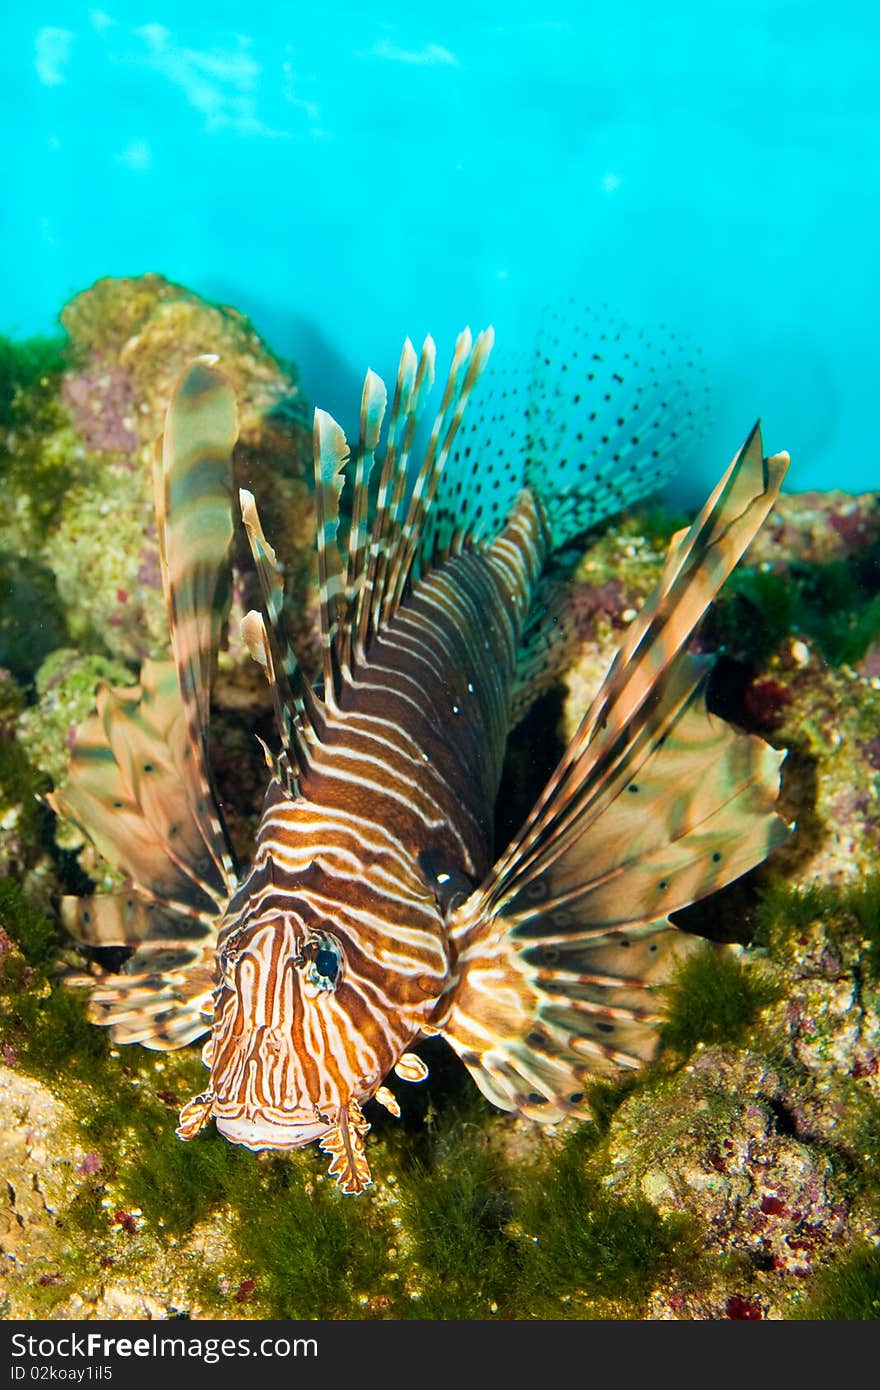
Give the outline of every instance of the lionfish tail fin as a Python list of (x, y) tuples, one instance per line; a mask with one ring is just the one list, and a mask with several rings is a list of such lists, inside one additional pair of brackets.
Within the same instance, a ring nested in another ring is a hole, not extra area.
[(586, 1106), (584, 1087), (589, 1078), (640, 1066), (655, 1054), (662, 1011), (656, 990), (682, 955), (700, 945), (670, 924), (668, 915), (724, 886), (762, 861), (790, 830), (775, 811), (783, 754), (709, 714), (704, 703), (708, 662), (681, 650), (703, 610), (765, 517), (780, 484), (787, 459), (762, 460), (759, 436), (752, 435), (689, 531), (674, 540), (658, 589), (637, 621), (545, 791), (521, 831), (480, 888), (451, 916), (450, 931), (459, 948), (459, 977), (437, 1022), (490, 1100), (547, 1122)]

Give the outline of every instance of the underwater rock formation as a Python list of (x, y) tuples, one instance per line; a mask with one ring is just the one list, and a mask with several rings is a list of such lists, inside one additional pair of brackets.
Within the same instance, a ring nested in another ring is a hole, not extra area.
[[(167, 650), (167, 625), (160, 581), (153, 509), (151, 461), (173, 380), (196, 355), (218, 353), (235, 388), (241, 414), (241, 436), (236, 454), (237, 482), (260, 491), (288, 569), (296, 613), (309, 612), (308, 591), (311, 578), (310, 431), (303, 418), (298, 388), (290, 370), (266, 348), (248, 321), (234, 310), (215, 306), (155, 274), (134, 279), (104, 279), (75, 298), (61, 313), (67, 339), (38, 382), (18, 392), (14, 427), (6, 434), (6, 465), (15, 493), (12, 523), (3, 538), (3, 547), (53, 576), (72, 639), (89, 644), (97, 642), (109, 655), (133, 662)], [(300, 616), (295, 634), (307, 638), (308, 628)]]
[[(219, 351), (242, 399), (241, 481), (258, 491), (268, 533), (283, 542), (301, 651), (313, 650), (309, 441), (292, 379), (242, 319), (154, 276), (100, 282), (64, 310), (70, 356), (42, 363), (40, 380), (20, 392), (8, 463), (17, 498), (0, 547), (16, 564), (37, 563), (58, 617), (31, 646), (23, 623), (0, 683), (0, 1171), (8, 1182), (0, 1212), (0, 1307), (6, 1317), (111, 1317), (769, 1318), (876, 1315), (880, 1273), (880, 676), (873, 666), (880, 639), (880, 509), (875, 495), (788, 494), (721, 596), (698, 641), (719, 656), (711, 697), (720, 713), (790, 751), (783, 773), (783, 809), (799, 830), (765, 867), (689, 912), (687, 927), (728, 946), (696, 953), (670, 990), (666, 1044), (658, 1062), (639, 1077), (595, 1088), (593, 1123), (541, 1132), (489, 1107), (439, 1043), (422, 1046), (433, 1075), (428, 1087), (399, 1087), (400, 1124), (370, 1107), (377, 1185), (355, 1203), (335, 1192), (317, 1153), (256, 1157), (209, 1133), (184, 1146), (174, 1136), (178, 1105), (203, 1083), (197, 1048), (169, 1054), (118, 1048), (85, 1020), (80, 995), (63, 981), (83, 960), (54, 921), (51, 894), (110, 885), (106, 867), (37, 800), (63, 773), (71, 731), (87, 711), (97, 681), (130, 682), (133, 660), (167, 641), (156, 563), (147, 464), (171, 380), (192, 354)], [(655, 584), (670, 535), (680, 522), (641, 509), (588, 538), (573, 562), (580, 587), (579, 646), (561, 690), (551, 691), (510, 743), (509, 801), (529, 803), (604, 672), (621, 635)], [(220, 662), (212, 752), (226, 812), (243, 858), (263, 787), (254, 731), (270, 731), (266, 697), (237, 647)], [(36, 497), (25, 488), (24, 448), (41, 484)]]

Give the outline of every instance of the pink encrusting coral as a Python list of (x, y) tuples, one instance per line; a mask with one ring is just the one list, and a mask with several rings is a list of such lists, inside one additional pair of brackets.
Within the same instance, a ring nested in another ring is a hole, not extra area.
[(135, 429), (137, 404), (137, 395), (134, 382), (126, 372), (117, 366), (106, 365), (97, 354), (85, 370), (65, 372), (62, 387), (62, 400), (70, 411), (74, 425), (89, 449), (100, 453), (130, 455), (138, 449), (139, 439)]

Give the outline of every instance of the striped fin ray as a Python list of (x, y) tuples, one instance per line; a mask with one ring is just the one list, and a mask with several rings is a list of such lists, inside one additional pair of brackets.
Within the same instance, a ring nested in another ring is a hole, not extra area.
[(187, 722), (181, 703), (173, 662), (145, 662), (138, 685), (125, 689), (102, 687), (97, 695), (97, 714), (78, 728), (65, 786), (48, 797), (54, 811), (76, 823), (112, 867), (129, 878), (144, 897), (177, 912), (209, 920), (226, 904), (229, 888), (227, 880), (205, 841), (204, 828), (192, 815), (187, 779), (190, 758)]
[(344, 469), (349, 456), (348, 445), (342, 429), (325, 411), (315, 409), (313, 434), (316, 489), (316, 520), (321, 640), (323, 664), (324, 700), (331, 700), (335, 697), (334, 645), (337, 633), (344, 582), (341, 558), (337, 544), (339, 521), (339, 503), (344, 481)]
[(433, 340), (427, 337), (418, 362), (410, 340), (406, 340), (401, 356), (378, 487), (375, 516), (368, 544), (367, 535), (368, 490), (386, 406), (386, 390), (378, 375), (368, 372), (362, 396), (360, 437), (353, 486), (353, 505), (344, 573), (338, 540), (339, 502), (350, 449), (339, 425), (325, 412), (315, 411), (314, 450), (318, 500), (318, 552), (325, 696), (334, 688), (338, 668), (349, 669), (354, 654), (362, 655), (371, 636), (390, 621), (400, 606), (408, 581), (424, 553), (423, 534), (436, 489), (471, 392), (485, 364), (493, 342), (492, 329), (484, 330), (474, 342), (467, 328), (458, 337), (443, 396), (425, 453), (412, 479), (408, 468), (415, 433), (434, 379), (435, 355)]
[(417, 554), (423, 554), (424, 524), (435, 498), (437, 488), (474, 385), (485, 367), (494, 342), (494, 333), (491, 327), (479, 333), (474, 342), (467, 328), (458, 336), (441, 407), (436, 417), (428, 447), (414, 482), (408, 510), (400, 529), (399, 544), (394, 557), (388, 595), (389, 612), (395, 612), (400, 603)]
[(208, 1033), (211, 1026), (215, 942), (213, 938), (197, 950), (162, 952), (143, 947), (126, 963), (120, 975), (103, 974), (96, 982), (87, 976), (91, 991), (87, 1012), (92, 1023), (107, 1027), (115, 1044), (138, 1044), (152, 1050), (169, 1051), (185, 1046)]
[(667, 915), (723, 886), (761, 861), (789, 830), (775, 813), (781, 757), (758, 738), (741, 734), (706, 712), (703, 691), (707, 665), (682, 649), (703, 611), (762, 523), (779, 489), (788, 456), (764, 460), (755, 430), (690, 529), (674, 540), (658, 589), (628, 633), (621, 652), (523, 829), (476, 892), (450, 917), (451, 938), (458, 943), (460, 976), (439, 1027), (494, 1103), (546, 1122), (584, 1111), (586, 1080), (644, 1063), (656, 1049), (659, 1013), (653, 992), (693, 941), (670, 925)]
[(391, 414), (370, 550), (370, 568), (368, 576), (369, 611), (363, 616), (359, 631), (366, 625), (365, 637), (379, 628), (386, 605), (385, 598), (389, 569), (393, 559), (399, 526), (399, 517), (406, 491), (409, 458), (416, 430), (421, 419), (427, 397), (435, 382), (436, 350), (433, 338), (427, 335), (417, 362), (410, 340), (405, 341), (399, 365), (397, 388)]
[(763, 459), (759, 426), (755, 427), (690, 528), (673, 539), (658, 586), (628, 630), (601, 687), (521, 832), (506, 853), (506, 862), (520, 875), (530, 870), (532, 852), (546, 853), (547, 827), (554, 826), (553, 845), (575, 819), (582, 828), (588, 813), (594, 818), (633, 771), (633, 751), (642, 746), (662, 676), (688, 640), (707, 607), (763, 523), (777, 495), (789, 461), (785, 454)]
[(154, 463), (154, 491), (161, 565), (172, 647), (187, 728), (187, 747), (184, 751), (184, 781), (194, 817), (228, 890), (234, 882), (233, 862), (211, 778), (207, 751), (210, 693), (217, 656), (231, 601), (230, 549), (232, 538), (232, 451), (238, 434), (234, 391), (225, 377), (213, 368), (213, 358), (199, 358), (178, 378), (167, 412), (163, 438)]
[(349, 534), (348, 561), (346, 588), (349, 615), (340, 644), (340, 664), (345, 668), (351, 668), (352, 648), (360, 628), (360, 599), (365, 586), (368, 556), (367, 539), (367, 507), (370, 482), (387, 402), (387, 393), (384, 382), (373, 371), (367, 371), (362, 395), (360, 419), (360, 434), (354, 485), (353, 510)]
[(265, 537), (254, 496), (247, 489), (240, 489), (239, 496), (242, 519), (260, 585), (263, 613), (249, 612), (242, 621), (242, 634), (254, 658), (265, 670), (272, 694), (277, 726), (285, 752), (295, 762), (308, 757), (308, 748), (315, 738), (310, 710), (311, 688), (303, 678), (284, 621), (284, 576), (273, 548)]
[(217, 927), (228, 896), (227, 886), (193, 816), (184, 778), (188, 733), (173, 662), (145, 662), (138, 687), (99, 690), (97, 714), (78, 729), (66, 786), (48, 797), (55, 811), (80, 826), (109, 864), (132, 880), (129, 891), (84, 897), (62, 896), (60, 907), (62, 922), (76, 940), (89, 947), (135, 947), (120, 973), (70, 977), (70, 983), (90, 985), (89, 1013), (93, 1021), (109, 1028), (116, 1043), (135, 1041), (159, 1050), (181, 1046), (204, 1033), (209, 1025), (202, 1012), (209, 1005)]

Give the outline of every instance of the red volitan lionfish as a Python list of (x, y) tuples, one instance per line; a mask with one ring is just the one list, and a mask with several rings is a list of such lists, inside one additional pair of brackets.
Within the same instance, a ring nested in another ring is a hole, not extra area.
[[(757, 426), (689, 528), (673, 537), (658, 586), (629, 625), (602, 685), (522, 827), (493, 863), (493, 818), (508, 734), (559, 668), (572, 634), (542, 573), (551, 554), (666, 476), (684, 420), (659, 372), (611, 341), (576, 351), (543, 399), (517, 400), (516, 385), (495, 390), (479, 424), (461, 420), (494, 338), (461, 333), (429, 440), (416, 450), (416, 431), (434, 375), (434, 344), (404, 345), (390, 412), (382, 379), (367, 372), (355, 451), (329, 414), (313, 416), (322, 671), (313, 683), (299, 669), (285, 627), (283, 575), (247, 490), (238, 498), (263, 600), (241, 628), (272, 689), (280, 748), (266, 755), (268, 783), (251, 869), (238, 877), (212, 779), (207, 744), (212, 674), (229, 611), (235, 394), (213, 358), (198, 359), (176, 383), (154, 469), (161, 560), (173, 658), (146, 662), (133, 689), (101, 689), (96, 714), (78, 730), (67, 786), (51, 798), (131, 885), (124, 892), (63, 900), (63, 920), (85, 945), (134, 947), (121, 972), (92, 975), (90, 1014), (117, 1042), (176, 1049), (207, 1033), (208, 1088), (182, 1108), (178, 1135), (189, 1140), (213, 1117), (222, 1135), (254, 1150), (284, 1150), (318, 1140), (343, 1191), (359, 1194), (370, 1181), (362, 1105), (372, 1098), (400, 1113), (386, 1076), (420, 1081), (427, 1069), (410, 1047), (429, 1034), (446, 1039), (492, 1104), (542, 1123), (589, 1117), (589, 1081), (642, 1065), (655, 1054), (662, 1012), (656, 989), (692, 940), (668, 916), (755, 867), (789, 830), (775, 810), (782, 754), (706, 712), (707, 659), (686, 650), (697, 623), (770, 511), (789, 461), (786, 453), (765, 459)], [(525, 423), (525, 435), (510, 433), (511, 410)]]

